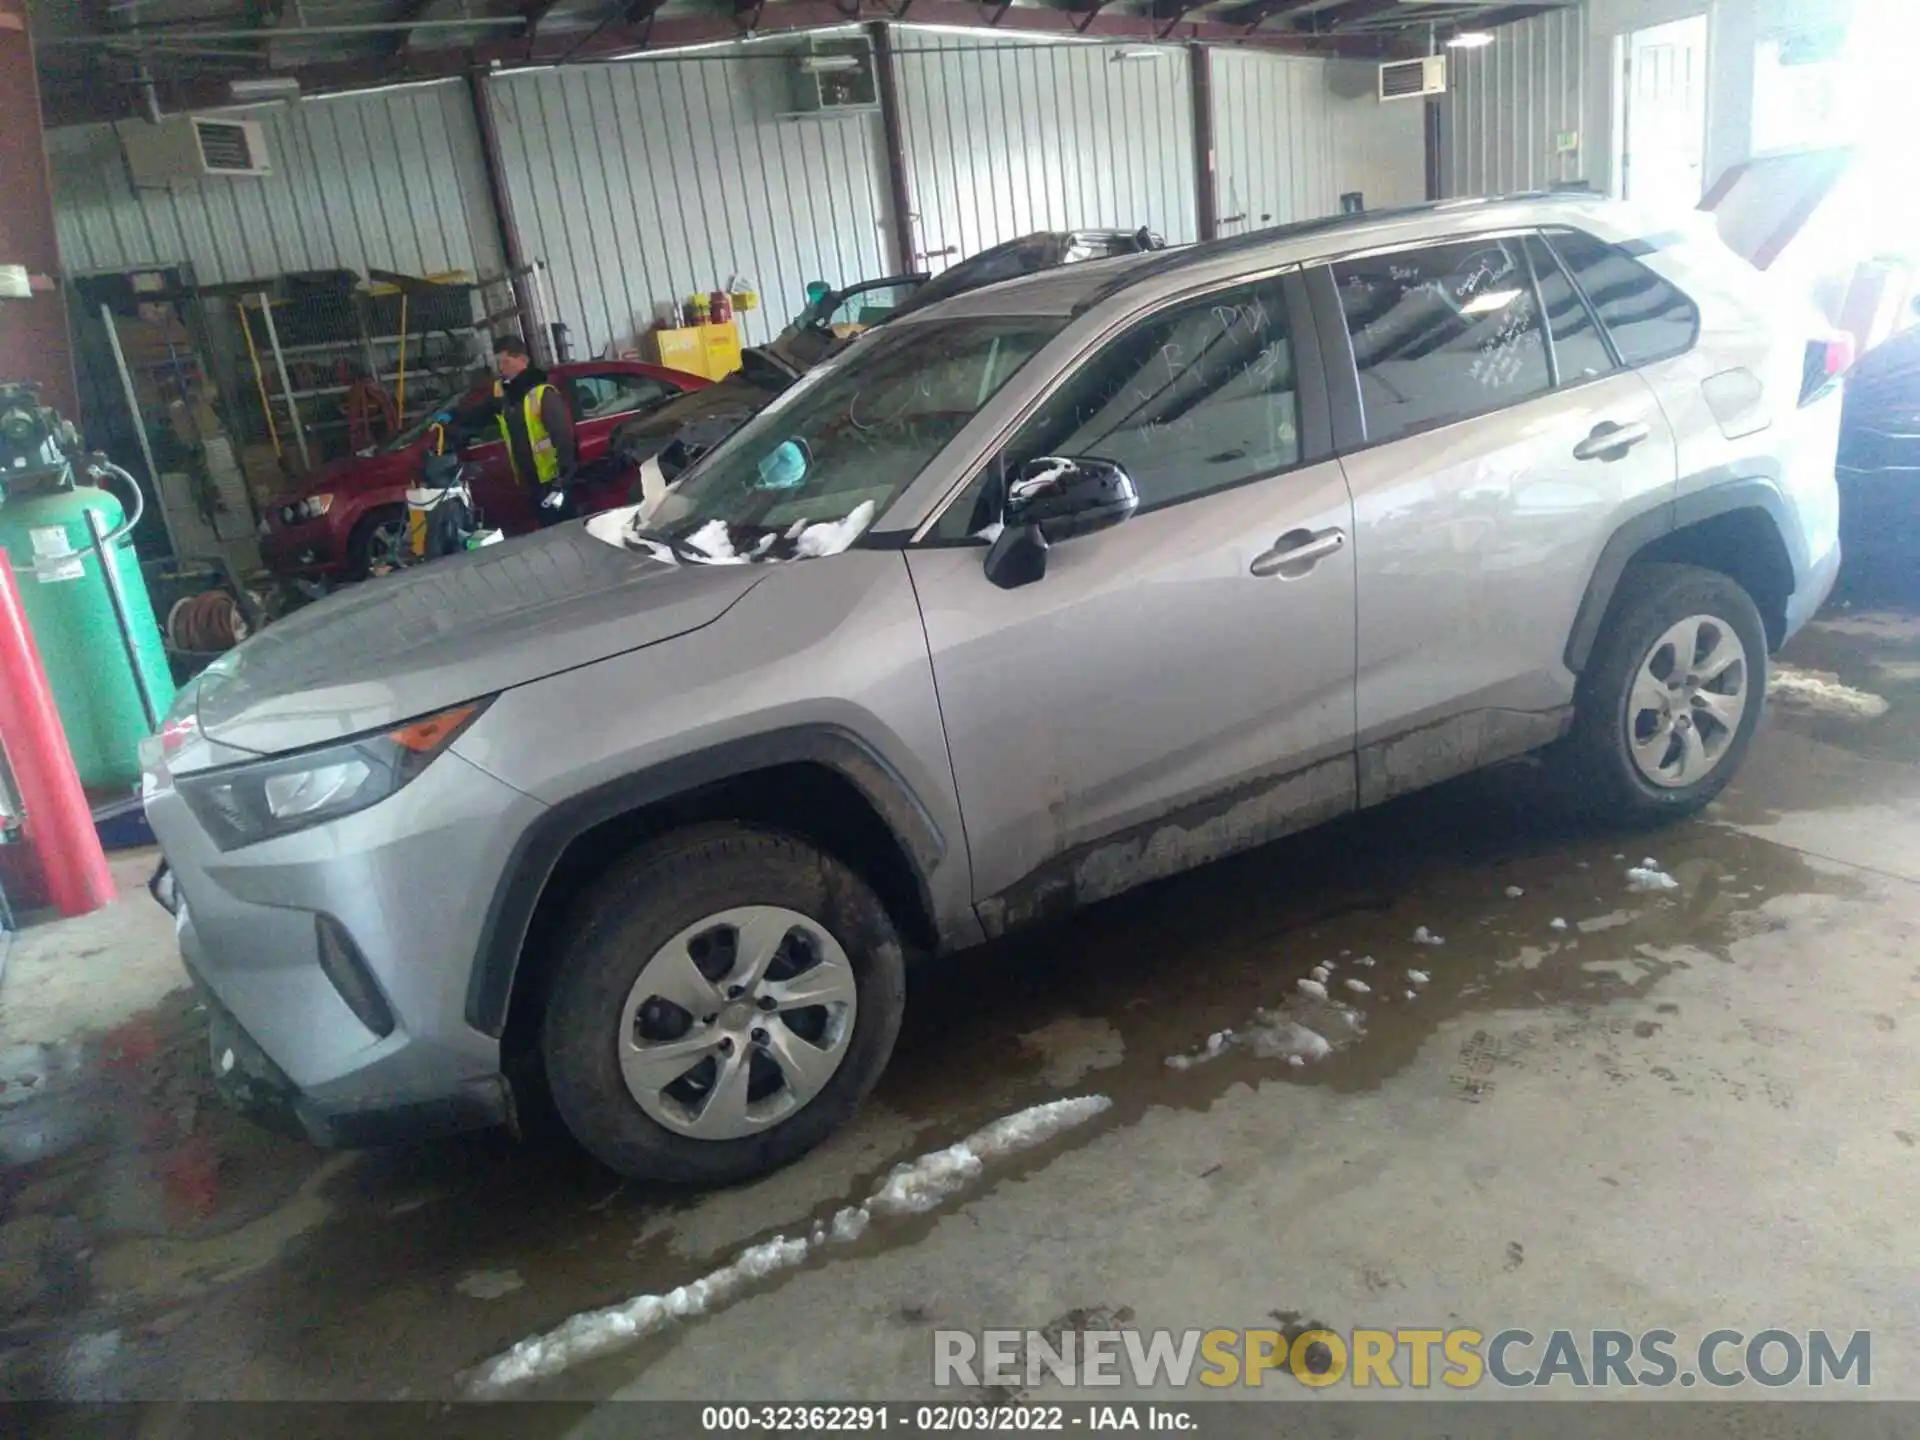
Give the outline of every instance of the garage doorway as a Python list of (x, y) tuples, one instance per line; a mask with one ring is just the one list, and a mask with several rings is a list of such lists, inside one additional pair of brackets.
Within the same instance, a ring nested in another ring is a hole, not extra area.
[(1703, 15), (1631, 32), (1616, 41), (1615, 113), (1620, 116), (1614, 168), (1619, 198), (1660, 207), (1693, 208), (1702, 197), (1706, 120), (1706, 74), (1707, 18)]

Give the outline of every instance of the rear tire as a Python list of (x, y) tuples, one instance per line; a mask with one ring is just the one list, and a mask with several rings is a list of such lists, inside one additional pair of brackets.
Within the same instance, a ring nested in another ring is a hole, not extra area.
[(872, 889), (841, 862), (796, 838), (735, 824), (697, 826), (646, 845), (590, 892), (567, 931), (542, 1030), (542, 1051), (555, 1106), (574, 1138), (605, 1164), (630, 1177), (706, 1186), (742, 1181), (787, 1164), (818, 1144), (850, 1117), (877, 1081), (893, 1049), (904, 1005), (904, 958), (895, 927)]
[(1764, 701), (1768, 668), (1766, 629), (1750, 595), (1726, 575), (1694, 566), (1650, 562), (1631, 566), (1622, 577), (1597, 643), (1577, 686), (1576, 717), (1563, 757), (1575, 807), (1599, 819), (1630, 823), (1656, 823), (1697, 813), (1719, 794), (1736, 772), (1752, 739)]

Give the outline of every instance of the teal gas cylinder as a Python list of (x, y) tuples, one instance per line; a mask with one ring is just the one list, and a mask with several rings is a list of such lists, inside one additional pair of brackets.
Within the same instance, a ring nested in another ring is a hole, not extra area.
[[(139, 783), (138, 744), (151, 728), (87, 519), (89, 511), (99, 514), (107, 536), (121, 528), (125, 513), (119, 500), (105, 489), (69, 483), (43, 487), (8, 487), (0, 501), (0, 547), (11, 560), (28, 621), (43, 662), (83, 787), (124, 788)], [(130, 535), (122, 534), (108, 545), (139, 670), (155, 715), (164, 715), (172, 703), (174, 687), (160, 631)]]

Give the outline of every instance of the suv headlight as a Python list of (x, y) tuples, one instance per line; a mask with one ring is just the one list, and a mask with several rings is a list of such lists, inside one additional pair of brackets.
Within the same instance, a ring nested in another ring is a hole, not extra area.
[(174, 778), (174, 786), (223, 852), (337, 819), (369, 807), (397, 792), (425, 769), (486, 708), (487, 699), (460, 705), (386, 731), (325, 746)]

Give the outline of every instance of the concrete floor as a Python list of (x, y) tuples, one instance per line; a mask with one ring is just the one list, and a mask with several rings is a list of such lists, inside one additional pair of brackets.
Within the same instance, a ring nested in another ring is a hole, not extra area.
[[(0, 1393), (75, 1397), (420, 1398), (460, 1395), (478, 1363), (577, 1311), (689, 1282), (775, 1232), (796, 1235), (868, 1194), (892, 1164), (949, 1143), (997, 1116), (1064, 1095), (1110, 1095), (1111, 1110), (1043, 1146), (997, 1162), (933, 1214), (888, 1219), (668, 1331), (526, 1389), (536, 1397), (913, 1397), (930, 1395), (933, 1328), (1443, 1325), (1754, 1331), (1772, 1325), (1873, 1331), (1873, 1395), (1913, 1397), (1920, 1301), (1907, 1246), (1920, 1230), (1920, 724), (1920, 618), (1861, 602), (1828, 612), (1787, 657), (1892, 702), (1877, 718), (1773, 705), (1741, 780), (1704, 820), (1633, 838), (1580, 831), (1559, 818), (1526, 766), (1474, 778), (1159, 887), (918, 976), (895, 1064), (855, 1126), (817, 1154), (764, 1182), (702, 1197), (624, 1186), (567, 1148), (481, 1136), (406, 1152), (332, 1156), (249, 1129), (208, 1098), (196, 1011), (167, 983), (169, 927), (138, 888), (106, 915), (22, 937), (0, 1009)], [(1359, 1030), (1329, 1060), (1298, 1068), (1238, 1048), (1182, 1071), (1165, 1063), (1289, 998), (1312, 966), (1370, 981)], [(1630, 893), (1623, 870), (1649, 855), (1681, 882), (1672, 893)]]

